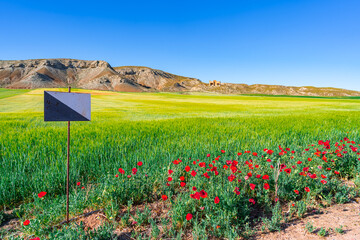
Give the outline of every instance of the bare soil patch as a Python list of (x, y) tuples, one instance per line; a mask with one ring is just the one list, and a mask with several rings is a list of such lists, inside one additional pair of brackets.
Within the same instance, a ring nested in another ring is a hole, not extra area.
[[(265, 240), (281, 240), (298, 239), (300, 240), (325, 239), (317, 235), (317, 234), (321, 227), (327, 229), (331, 228), (328, 235), (325, 238), (331, 239), (348, 240), (356, 240), (360, 239), (360, 204), (354, 201), (350, 203), (334, 205), (330, 207), (321, 210), (320, 213), (311, 213), (306, 217), (302, 219), (296, 219), (284, 225), (282, 232), (264, 233), (260, 233), (253, 237), (253, 239)], [(307, 222), (310, 222), (316, 229), (313, 233), (309, 233), (305, 227)], [(344, 234), (340, 234), (335, 231), (335, 228), (338, 228), (343, 225)]]

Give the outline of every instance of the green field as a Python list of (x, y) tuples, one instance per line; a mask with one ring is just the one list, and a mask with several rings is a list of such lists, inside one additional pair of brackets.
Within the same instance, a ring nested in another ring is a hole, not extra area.
[[(106, 182), (117, 173), (120, 167), (129, 173), (139, 160), (145, 164), (141, 167), (147, 175), (146, 183), (139, 187), (138, 183), (120, 186), (122, 194), (94, 201), (85, 206), (72, 205), (72, 215), (78, 214), (88, 207), (92, 208), (116, 200), (116, 205), (126, 205), (130, 198), (136, 204), (155, 201), (161, 196), (163, 189), (162, 181), (167, 177), (161, 177), (175, 159), (204, 159), (207, 153), (216, 157), (223, 148), (230, 158), (243, 151), (262, 152), (264, 148), (277, 149), (279, 145), (293, 149), (301, 149), (320, 140), (329, 140), (333, 143), (347, 137), (356, 142), (360, 141), (360, 98), (325, 98), (256, 96), (165, 93), (128, 93), (81, 90), (74, 89), (74, 92), (92, 92), (92, 122), (72, 122), (71, 157), (71, 168), (70, 173), (73, 201), (83, 196), (78, 195), (76, 188), (76, 181), (85, 186), (97, 186)], [(6, 209), (28, 204), (34, 204), (39, 207), (43, 203), (36, 203), (36, 194), (46, 190), (48, 199), (53, 199), (53, 210), (47, 212), (42, 209), (44, 215), (54, 214), (53, 218), (47, 218), (43, 224), (54, 224), (63, 218), (64, 187), (66, 175), (66, 146), (67, 126), (65, 122), (52, 123), (43, 121), (43, 89), (31, 90), (0, 90), (0, 206)], [(104, 194), (102, 188), (95, 193)], [(25, 213), (29, 218), (34, 213)], [(35, 233), (29, 230), (29, 234)]]

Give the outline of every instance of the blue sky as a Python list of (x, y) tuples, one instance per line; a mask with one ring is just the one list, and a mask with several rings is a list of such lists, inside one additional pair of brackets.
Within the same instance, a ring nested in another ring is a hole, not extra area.
[(1, 25), (0, 44), (0, 59), (69, 58), (108, 61), (112, 66), (133, 65), (147, 66), (176, 74), (198, 78), (205, 82), (215, 79), (224, 82), (255, 84), (276, 84), (296, 86), (326, 86), (360, 90), (360, 0), (285, 0), (189, 1), (185, 0), (179, 1), (75, 1), (4, 1), (0, 0), (0, 21)]

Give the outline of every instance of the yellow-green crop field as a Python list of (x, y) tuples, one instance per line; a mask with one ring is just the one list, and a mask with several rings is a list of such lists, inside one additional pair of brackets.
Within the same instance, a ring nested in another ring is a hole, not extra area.
[[(207, 160), (207, 154), (217, 157), (222, 149), (225, 153), (221, 159), (242, 161), (237, 153), (246, 151), (257, 152), (260, 157), (265, 149), (277, 149), (282, 146), (295, 151), (294, 157), (299, 159), (304, 148), (321, 140), (330, 140), (332, 145), (346, 137), (358, 144), (360, 140), (360, 98), (331, 98), (276, 96), (217, 95), (200, 93), (183, 94), (177, 93), (131, 93), (96, 91), (76, 89), (72, 91), (92, 93), (92, 122), (72, 122), (71, 127), (71, 204), (70, 209), (72, 217), (86, 210), (103, 208), (110, 221), (116, 219), (117, 223), (128, 224), (125, 220), (119, 220), (118, 210), (123, 206), (150, 203), (159, 200), (164, 194), (175, 203), (183, 192), (178, 193), (177, 188), (166, 189), (167, 171), (173, 168), (173, 161), (180, 158), (185, 165), (193, 166), (194, 159)], [(16, 90), (0, 89), (0, 205), (4, 210), (17, 208), (21, 220), (31, 219), (33, 226), (20, 226), (21, 232), (29, 237), (36, 236), (53, 239), (62, 239), (46, 227), (57, 224), (64, 219), (66, 167), (66, 148), (67, 122), (43, 122), (43, 89), (29, 90)], [(221, 237), (237, 236), (236, 226), (243, 230), (246, 216), (251, 212), (252, 205), (237, 212), (235, 216), (227, 213), (234, 202), (228, 203), (226, 210), (219, 210), (217, 220), (212, 220), (204, 225), (195, 225), (195, 221), (209, 218), (196, 213), (202, 206), (177, 202), (177, 208), (172, 208), (172, 216), (167, 233), (160, 231), (159, 236), (164, 238), (180, 236), (190, 230), (195, 234), (206, 234)], [(360, 168), (356, 163), (357, 159), (348, 166), (339, 165), (341, 178), (355, 178)], [(244, 190), (241, 204), (249, 203), (250, 197), (265, 206), (271, 206), (267, 199)], [(309, 199), (306, 195), (300, 198), (290, 198), (289, 183), (284, 180), (283, 190), (279, 190), (279, 197), (283, 197), (285, 203), (294, 200)], [(139, 226), (155, 228), (152, 222), (143, 220)], [(141, 172), (129, 179), (125, 176), (131, 174), (134, 166)], [(269, 181), (272, 192), (275, 179), (272, 174)], [(39, 199), (37, 194), (43, 191), (47, 193), (44, 199)], [(197, 187), (200, 191), (207, 183), (202, 180)], [(190, 220), (185, 220), (185, 215), (191, 212), (194, 218)], [(209, 207), (208, 212), (217, 212), (204, 202), (205, 210)], [(230, 221), (229, 226), (220, 226), (221, 221)], [(86, 190), (84, 194), (77, 185), (78, 181)], [(124, 177), (118, 172), (119, 167), (125, 171)], [(140, 231), (133, 233), (137, 236), (146, 236)], [(209, 193), (210, 202), (214, 200), (211, 189)], [(10, 233), (0, 232), (0, 236), (7, 237)], [(191, 192), (190, 180), (186, 184)], [(225, 197), (217, 194), (222, 202)], [(141, 167), (136, 165), (139, 161), (143, 163)], [(118, 181), (116, 186), (111, 181)], [(60, 91), (67, 89), (50, 89)], [(222, 169), (223, 161), (218, 167)], [(234, 194), (232, 188), (229, 194)]]

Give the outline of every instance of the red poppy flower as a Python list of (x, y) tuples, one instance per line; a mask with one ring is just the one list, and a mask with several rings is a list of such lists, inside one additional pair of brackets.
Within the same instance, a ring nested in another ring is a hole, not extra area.
[(48, 192), (40, 192), (38, 195), (39, 198), (43, 198), (47, 193)]
[(335, 174), (341, 174), (337, 171), (334, 171)]
[(114, 176), (117, 178), (120, 176), (117, 174)]
[(214, 200), (214, 203), (217, 204), (221, 201), (220, 200), (219, 197), (216, 196)]
[(305, 187), (305, 191), (308, 192), (310, 192), (310, 189), (307, 187)]
[(133, 168), (132, 171), (132, 172), (134, 176), (137, 172), (137, 168)]
[(24, 226), (28, 226), (30, 223), (30, 221), (29, 220), (25, 220), (23, 223)]
[(172, 177), (168, 177), (168, 179), (167, 179), (169, 182), (173, 180)]
[(205, 156), (209, 157), (212, 155), (208, 154)]
[(256, 185), (251, 183), (250, 184), (250, 189), (253, 190), (255, 189)]
[(203, 190), (202, 190), (198, 193), (200, 193), (200, 197), (205, 198), (208, 196), (207, 192), (206, 192)]
[(85, 189), (84, 185), (83, 187), (82, 185), (81, 189)]
[(301, 164), (303, 162), (301, 161), (297, 161), (297, 164)]
[(328, 177), (322, 174), (321, 175), (322, 178), (326, 178)]
[(40, 240), (40, 238), (38, 237), (36, 237), (34, 238), (28, 240)]
[(251, 198), (249, 200), (250, 203), (255, 204), (255, 200)]
[(321, 183), (326, 184), (327, 182), (328, 181), (322, 180), (321, 179)]
[(237, 167), (232, 165), (231, 164), (230, 168), (232, 172), (232, 173), (236, 173), (237, 171)]
[(298, 194), (299, 194), (299, 191), (298, 190), (294, 190), (295, 193)]
[(81, 182), (77, 182), (77, 186), (80, 186), (81, 184)]
[(210, 177), (206, 171), (203, 175), (205, 177), (209, 179)]
[(188, 221), (192, 219), (193, 217), (193, 215), (189, 213), (186, 215), (186, 220)]
[(125, 172), (122, 168), (119, 168), (118, 171), (122, 174), (126, 173)]
[(309, 171), (309, 167), (304, 167), (303, 170), (305, 172)]
[(268, 159), (265, 161), (270, 162), (271, 162), (271, 159)]
[(308, 161), (312, 161), (312, 158), (308, 158)]
[(225, 153), (225, 150), (221, 150), (221, 153)]
[(143, 164), (143, 162), (139, 161), (137, 164), (137, 166), (142, 166)]
[(180, 180), (183, 181), (185, 180), (185, 177), (184, 176), (180, 176)]
[(184, 182), (182, 182), (180, 183), (181, 187), (185, 187), (186, 185), (186, 183)]
[(311, 174), (309, 177), (313, 179), (316, 179), (317, 177), (317, 175), (315, 174)]
[(261, 178), (264, 180), (268, 180), (269, 178), (269, 176), (267, 175), (265, 175)]
[(199, 192), (197, 192), (193, 194), (190, 194), (190, 197), (194, 199), (200, 200), (200, 196), (201, 197)]
[(272, 150), (267, 150), (267, 152), (270, 156), (271, 155), (275, 152)]
[(236, 154), (239, 156), (241, 156), (243, 154), (240, 152)]
[(264, 184), (264, 189), (267, 190), (270, 188), (269, 184), (267, 183)]
[(228, 179), (231, 183), (236, 177), (236, 176), (232, 174), (229, 176), (228, 175)]
[(257, 173), (256, 178), (261, 178), (261, 176), (262, 175), (258, 174)]
[(217, 167), (212, 167), (211, 171), (216, 171), (217, 169)]
[(253, 156), (257, 156), (259, 155), (255, 152), (253, 152), (252, 154)]
[(289, 174), (291, 173), (291, 168), (286, 168), (288, 169), (284, 169), (285, 172)]
[(168, 198), (168, 196), (166, 195), (162, 195), (162, 198), (165, 202)]
[(194, 191), (198, 190), (197, 189), (195, 186), (191, 189)]
[(173, 172), (173, 170), (169, 169), (168, 172), (168, 174), (172, 174)]
[(191, 168), (189, 167), (191, 166), (186, 166), (185, 169), (186, 172), (189, 172)]
[(131, 178), (131, 175), (126, 176), (129, 178)]
[(199, 167), (206, 167), (206, 163), (204, 162), (200, 162), (199, 165)]
[(192, 170), (191, 174), (194, 178), (195, 177), (197, 173), (195, 172), (197, 171)]

